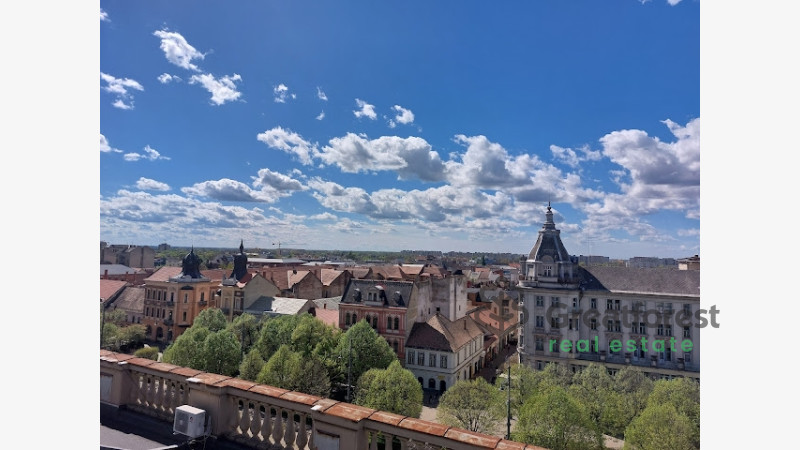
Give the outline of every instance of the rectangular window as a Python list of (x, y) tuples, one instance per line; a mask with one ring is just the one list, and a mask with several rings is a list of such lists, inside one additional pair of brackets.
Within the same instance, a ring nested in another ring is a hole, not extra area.
[(188, 294), (185, 293), (184, 296), (184, 303), (187, 303), (188, 301)]
[(664, 335), (664, 326), (663, 324), (659, 324), (657, 328), (657, 335), (662, 336)]
[(617, 332), (621, 332), (621, 321), (617, 320), (614, 325), (614, 331)]
[(689, 327), (683, 327), (683, 337), (686, 338), (691, 338), (691, 328)]
[(429, 356), (429, 366), (431, 367), (435, 367), (436, 365), (436, 356), (434, 353), (430, 353)]
[(647, 334), (646, 327), (646, 323), (644, 322), (640, 322), (639, 325), (639, 333), (643, 335)]
[(684, 361), (687, 363), (691, 363), (692, 361), (692, 352), (684, 352)]
[(578, 308), (579, 306), (579, 300), (577, 298), (573, 298), (573, 308)]
[(407, 357), (407, 364), (408, 364), (413, 366), (415, 354), (414, 356), (414, 351), (409, 351)]
[(613, 300), (607, 298), (606, 309), (609, 310), (613, 309)]
[(620, 310), (620, 305), (621, 303), (619, 299), (615, 299), (617, 300), (614, 300), (614, 309), (619, 310)]
[(691, 305), (689, 304), (683, 304), (683, 311), (688, 315), (692, 314), (691, 313)]
[(551, 306), (557, 306), (559, 302), (559, 298), (557, 297), (551, 297)]
[(666, 325), (666, 327), (665, 332), (666, 336), (672, 336), (672, 325)]
[(609, 332), (613, 330), (613, 322), (612, 320), (608, 320), (607, 322), (607, 326), (606, 328)]
[(590, 326), (591, 330), (597, 330), (597, 319), (592, 318), (590, 322)]
[(424, 352), (419, 352), (418, 354), (417, 365), (422, 366), (426, 365), (425, 364), (425, 356)]
[(542, 316), (536, 316), (536, 325), (534, 326), (542, 328), (544, 327), (544, 317)]
[(536, 306), (543, 306), (544, 302), (544, 297), (542, 296), (538, 296), (538, 294), (535, 298)]
[(447, 368), (447, 356), (445, 355), (441, 355), (440, 360), (440, 367), (443, 368)]
[(559, 318), (557, 317), (551, 317), (550, 327), (553, 329), (559, 328)]
[(596, 298), (592, 298), (590, 302), (591, 309), (597, 309), (597, 300)]
[(543, 351), (543, 340), (541, 337), (537, 337), (535, 343), (535, 350), (539, 351)]
[(573, 319), (569, 319), (569, 324), (568, 326), (569, 330), (573, 330), (574, 329), (573, 326)]

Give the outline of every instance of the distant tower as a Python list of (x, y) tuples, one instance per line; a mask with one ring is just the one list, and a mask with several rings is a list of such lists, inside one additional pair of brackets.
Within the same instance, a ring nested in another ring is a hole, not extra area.
[(246, 275), (247, 271), (247, 262), (248, 262), (246, 254), (244, 253), (243, 240), (241, 240), (239, 249), (240, 253), (234, 256), (234, 267), (230, 277), (235, 279), (239, 281)]
[(525, 282), (538, 282), (538, 284), (547, 284), (551, 283), (561, 285), (575, 282), (573, 261), (562, 242), (560, 236), (560, 230), (556, 229), (550, 202), (548, 202), (545, 222), (538, 233), (538, 237), (525, 262)]

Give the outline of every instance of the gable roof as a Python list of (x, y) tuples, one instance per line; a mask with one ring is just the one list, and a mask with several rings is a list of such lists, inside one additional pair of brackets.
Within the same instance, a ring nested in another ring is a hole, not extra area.
[(346, 272), (341, 270), (336, 269), (326, 268), (322, 268), (320, 272), (320, 280), (324, 286), (331, 286), (329, 285)]
[(612, 293), (634, 293), (700, 296), (700, 271), (691, 271), (668, 268), (641, 268), (614, 266), (589, 266), (579, 268), (582, 289), (608, 291)]
[(144, 310), (145, 288), (140, 286), (129, 286), (123, 290), (114, 303), (114, 308), (133, 312), (142, 313)]
[(100, 279), (100, 301), (104, 302), (117, 295), (128, 285), (128, 282), (120, 280), (114, 280)]
[(406, 346), (410, 347), (451, 352), (456, 352), (469, 341), (485, 334), (484, 329), (473, 319), (469, 315), (452, 322), (440, 314), (436, 314), (423, 323), (415, 323), (412, 327)]

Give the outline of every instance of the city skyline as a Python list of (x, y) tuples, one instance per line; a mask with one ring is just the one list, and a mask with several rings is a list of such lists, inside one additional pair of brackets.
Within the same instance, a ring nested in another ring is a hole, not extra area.
[(454, 10), (446, 4), (267, 3), (245, 8), (228, 5), (194, 6), (187, 2), (100, 2), (100, 238), (107, 242), (231, 248), (243, 239), (247, 248), (292, 247), (325, 250), (390, 251), (421, 249), (526, 254), (535, 241), (549, 202), (569, 253), (625, 259), (636, 256), (683, 258), (699, 253), (700, 141), (699, 2), (665, 0), (645, 2), (491, 5), (467, 1)]

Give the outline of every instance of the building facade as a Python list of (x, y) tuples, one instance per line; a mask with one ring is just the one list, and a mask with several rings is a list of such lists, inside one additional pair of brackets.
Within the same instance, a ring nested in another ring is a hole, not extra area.
[(627, 365), (635, 365), (653, 378), (684, 376), (699, 380), (700, 366), (700, 330), (706, 311), (700, 308), (699, 270), (682, 270), (663, 268), (641, 268), (602, 266), (582, 267), (566, 251), (554, 222), (552, 210), (548, 205), (545, 222), (527, 259), (518, 288), (520, 292), (519, 315), (521, 324), (518, 351), (520, 362), (540, 370), (548, 363), (565, 364), (575, 372), (592, 362), (601, 363), (612, 373)]

